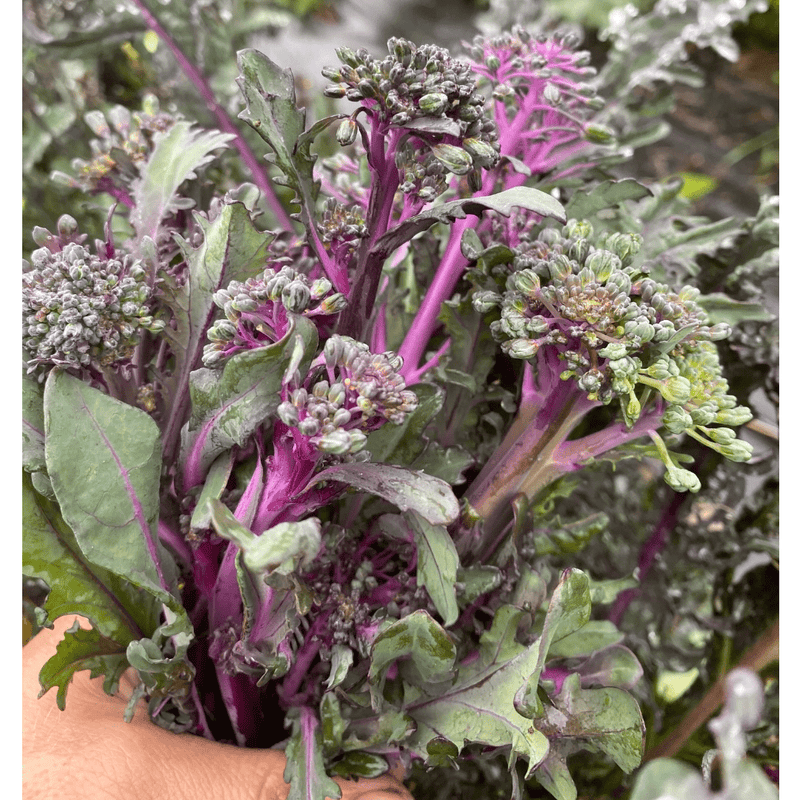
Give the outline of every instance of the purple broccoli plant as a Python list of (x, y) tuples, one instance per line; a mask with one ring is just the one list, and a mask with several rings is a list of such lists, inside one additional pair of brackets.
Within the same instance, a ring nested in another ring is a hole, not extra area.
[[(627, 201), (652, 194), (636, 181), (599, 181), (591, 166), (616, 146), (612, 132), (595, 121), (602, 104), (589, 81), (594, 74), (573, 36), (535, 36), (518, 27), (508, 34), (476, 39), (463, 60), (436, 46), (390, 38), (385, 58), (340, 47), (325, 95), (358, 103), (352, 114), (333, 114), (307, 129), (290, 74), (253, 49), (239, 52), (245, 121), (269, 144), (272, 179), (291, 190), (291, 211), (272, 209), (283, 230), (267, 230), (246, 187), (219, 193), (205, 210), (190, 214), (202, 170), (233, 142), (242, 156), (251, 152), (225, 115), (225, 134), (198, 131), (179, 117), (111, 115), (114, 132), (96, 114), (89, 120), (105, 148), (91, 164), (77, 164), (88, 192), (109, 191), (129, 240), (88, 251), (73, 219), (63, 216), (57, 237), (38, 229), (36, 250), (23, 276), (24, 412), (26, 571), (54, 587), (47, 613), (87, 613), (94, 632), (71, 634), (43, 676), (44, 689), (58, 685), (61, 704), (76, 663), (107, 672), (109, 689), (128, 666), (135, 667), (153, 719), (165, 727), (249, 746), (274, 746), (290, 727), (286, 751), (293, 798), (322, 800), (338, 791), (329, 776), (378, 775), (392, 764), (447, 766), (480, 752), (505, 754), (520, 799), (520, 777), (535, 778), (559, 799), (577, 796), (566, 758), (578, 749), (601, 750), (627, 773), (639, 766), (645, 725), (631, 690), (643, 673), (615, 626), (590, 620), (597, 586), (585, 571), (546, 564), (547, 551), (518, 546), (521, 531), (536, 531), (539, 501), (559, 479), (611, 454), (658, 458), (671, 488), (695, 492), (700, 482), (676, 447), (687, 436), (733, 461), (749, 461), (752, 450), (733, 430), (752, 416), (729, 392), (717, 349), (731, 325), (712, 318), (695, 286), (674, 287)], [(326, 149), (348, 148), (318, 165), (311, 148), (327, 133)], [(258, 185), (268, 206), (276, 204), (260, 162)], [(602, 508), (575, 537), (608, 521)]]

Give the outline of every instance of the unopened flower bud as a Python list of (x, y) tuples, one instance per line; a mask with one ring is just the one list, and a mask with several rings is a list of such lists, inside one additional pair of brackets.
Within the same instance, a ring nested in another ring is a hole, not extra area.
[(710, 440), (718, 444), (725, 445), (731, 444), (736, 438), (736, 434), (733, 429), (726, 427), (713, 428), (703, 427), (703, 431)]
[(289, 402), (282, 402), (277, 409), (277, 414), (281, 421), (286, 425), (296, 427), (299, 421), (299, 415), (296, 406)]
[(705, 403), (698, 407), (689, 410), (693, 423), (698, 426), (704, 426), (716, 421), (718, 415), (718, 411), (715, 405), (711, 403)]
[(660, 393), (668, 402), (680, 405), (687, 403), (691, 396), (691, 384), (687, 378), (680, 376), (676, 376), (668, 379), (661, 384), (659, 388)]
[(591, 237), (593, 232), (593, 227), (590, 222), (583, 220), (570, 219), (564, 227), (563, 232), (564, 237), (570, 239), (578, 238), (587, 239)]
[(499, 154), (492, 145), (478, 138), (471, 137), (463, 140), (463, 147), (472, 158), (475, 164), (480, 167), (487, 168), (494, 166), (499, 159)]
[(312, 417), (307, 417), (299, 421), (297, 427), (302, 434), (306, 436), (314, 436), (319, 432), (320, 426), (319, 421)]
[(508, 342), (504, 342), (501, 347), (510, 357), (520, 359), (529, 359), (536, 355), (541, 344), (537, 341), (532, 339), (515, 339)]
[(351, 412), (344, 408), (340, 408), (334, 413), (332, 420), (333, 425), (338, 428), (343, 427), (350, 423), (352, 416)]
[(335, 50), (335, 52), (340, 61), (349, 66), (354, 67), (358, 66), (360, 62), (355, 52), (346, 47), (340, 47)]
[(432, 151), (435, 158), (447, 169), (451, 172), (457, 175), (465, 175), (473, 168), (473, 162), (471, 156), (462, 148), (443, 143), (433, 146)]
[(737, 426), (742, 425), (750, 421), (753, 417), (751, 410), (743, 406), (738, 406), (733, 409), (722, 409), (715, 416), (713, 421), (722, 425), (730, 425)]
[(558, 254), (555, 258), (548, 263), (548, 269), (552, 280), (562, 282), (566, 277), (572, 273), (572, 262), (565, 254)]
[(344, 455), (350, 452), (352, 444), (351, 436), (354, 432), (337, 429), (322, 436), (317, 443), (317, 447), (320, 451), (334, 455)]
[(591, 269), (596, 276), (599, 283), (604, 283), (611, 277), (612, 273), (621, 270), (622, 264), (620, 257), (607, 250), (597, 250), (587, 256), (585, 262), (585, 266)]
[(419, 101), (419, 108), (425, 115), (432, 116), (438, 116), (442, 114), (446, 111), (449, 102), (447, 95), (440, 92), (432, 92), (422, 96)]
[(358, 124), (352, 118), (348, 118), (341, 121), (337, 129), (336, 136), (337, 142), (342, 146), (348, 146), (354, 143), (358, 132)]
[(539, 277), (532, 269), (525, 269), (513, 275), (509, 282), (513, 281), (513, 286), (525, 295), (532, 296), (541, 288), (541, 282)]
[(711, 341), (720, 341), (726, 339), (730, 336), (732, 329), (728, 323), (722, 322), (714, 325), (707, 329), (707, 335)]
[(67, 214), (63, 214), (57, 221), (57, 229), (60, 236), (67, 238), (76, 233), (78, 229), (78, 223), (73, 217)]
[(732, 442), (719, 448), (719, 452), (726, 458), (734, 462), (743, 463), (750, 461), (753, 453), (753, 447), (750, 443), (737, 439)]
[(341, 293), (336, 293), (322, 300), (319, 307), (325, 314), (332, 314), (337, 313), (344, 309), (347, 304), (347, 298)]
[(308, 308), (310, 302), (311, 296), (310, 288), (305, 284), (298, 281), (293, 281), (284, 288), (281, 294), (281, 300), (284, 306), (290, 311), (297, 313), (301, 313)]
[(498, 307), (502, 302), (502, 297), (497, 293), (487, 290), (477, 290), (472, 297), (473, 308), (480, 313), (486, 313), (492, 309)]
[(701, 487), (700, 479), (693, 473), (686, 469), (678, 467), (668, 467), (665, 478), (666, 482), (676, 491), (683, 492), (688, 491), (695, 493), (699, 491)]
[(670, 433), (678, 434), (694, 426), (691, 415), (678, 405), (670, 405), (665, 412), (662, 419), (663, 424)]

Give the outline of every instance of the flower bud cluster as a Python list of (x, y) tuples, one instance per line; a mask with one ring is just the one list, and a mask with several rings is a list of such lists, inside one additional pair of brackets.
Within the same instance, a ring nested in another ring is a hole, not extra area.
[(496, 263), (502, 252), (495, 247), (492, 260), (476, 254), (477, 266), (467, 274), (477, 285), (471, 298), (477, 311), (491, 315), (490, 330), (506, 354), (538, 365), (541, 348), (549, 348), (565, 366), (559, 376), (563, 380), (573, 379), (589, 399), (606, 403), (619, 398), (625, 422), (631, 426), (640, 415), (643, 404), (652, 396), (659, 397), (665, 410), (664, 425), (672, 433), (688, 433), (732, 460), (748, 460), (750, 449), (727, 428), (707, 428), (711, 425), (738, 425), (751, 419), (749, 410), (737, 405), (722, 374), (715, 342), (726, 337), (731, 330), (727, 324), (711, 325), (699, 301), (699, 289), (687, 285), (678, 292), (643, 275), (647, 268), (633, 263), (642, 241), (638, 235), (607, 233), (594, 237), (591, 224), (572, 220), (560, 231), (545, 227), (535, 239), (526, 234), (515, 248), (507, 248), (506, 263)]
[[(596, 72), (589, 65), (589, 52), (575, 50), (579, 39), (573, 34), (533, 35), (517, 24), (511, 31), (489, 37), (477, 36), (468, 50), (473, 60), (473, 70), (489, 84), (486, 90), (505, 111), (497, 118), (503, 120), (498, 132), (503, 154), (521, 159), (532, 171), (539, 172), (546, 168), (545, 160), (547, 156), (540, 151), (544, 146), (549, 153), (554, 143), (560, 144), (583, 137), (595, 143), (608, 144), (613, 140), (613, 132), (604, 126), (590, 123), (589, 119), (595, 111), (603, 107), (603, 102), (588, 81)], [(520, 113), (526, 118), (523, 126), (517, 118)]]
[(148, 158), (152, 148), (153, 134), (167, 130), (175, 123), (176, 118), (159, 110), (158, 99), (153, 95), (147, 95), (144, 101), (142, 111), (132, 113), (124, 106), (114, 106), (105, 114), (98, 110), (89, 111), (85, 116), (86, 123), (99, 138), (90, 141), (93, 157), (89, 162), (76, 158), (72, 163), (76, 178), (58, 173), (58, 177), (75, 187), (90, 191), (102, 190), (104, 180), (119, 175), (125, 184), (139, 175), (139, 164)]
[(401, 176), (400, 190), (405, 194), (417, 197), (424, 202), (432, 202), (448, 188), (448, 170), (440, 160), (436, 158), (432, 152), (418, 149), (408, 140), (404, 145), (399, 148), (395, 160)]
[(320, 230), (321, 238), (330, 248), (337, 259), (341, 259), (352, 251), (360, 240), (368, 237), (369, 233), (364, 220), (364, 209), (359, 205), (345, 205), (330, 197), (324, 204)]
[[(402, 38), (391, 38), (387, 43), (389, 55), (381, 60), (376, 59), (363, 48), (355, 51), (340, 47), (336, 52), (343, 66), (325, 68), (322, 75), (334, 82), (324, 90), (328, 97), (343, 97), (361, 104), (377, 122), (396, 128), (404, 128), (422, 138), (434, 137), (440, 143), (432, 149), (436, 158), (448, 171), (458, 175), (466, 174), (474, 169), (494, 166), (498, 159), (494, 121), (485, 115), (483, 96), (476, 92), (475, 77), (468, 63), (454, 59), (446, 49), (433, 45), (418, 46)], [(350, 126), (340, 127), (341, 134), (349, 144), (353, 137)]]
[[(237, 352), (271, 344), (281, 339), (289, 328), (289, 314), (298, 314), (317, 320), (328, 318), (342, 310), (346, 302), (343, 294), (333, 292), (331, 282), (326, 278), (311, 280), (302, 272), (290, 266), (283, 266), (277, 271), (271, 267), (266, 268), (262, 274), (242, 282), (234, 280), (225, 288), (217, 291), (213, 297), (214, 302), (226, 315), (212, 325), (207, 334), (210, 343), (204, 347), (203, 362), (208, 367), (217, 365)], [(279, 262), (272, 262), (277, 267)]]
[(156, 333), (164, 328), (164, 322), (153, 318), (150, 305), (152, 291), (141, 263), (130, 255), (105, 259), (93, 254), (81, 244), (71, 241), (55, 253), (51, 248), (56, 237), (51, 237), (51, 247), (42, 247), (32, 253), (30, 263), (23, 261), (23, 346), (29, 354), (28, 373), (39, 371), (40, 380), (50, 367), (85, 367), (92, 365), (107, 366), (130, 359), (144, 329)]
[(319, 451), (336, 456), (348, 456), (359, 453), (366, 445), (366, 434), (388, 422), (400, 424), (417, 405), (417, 396), (405, 388), (405, 383), (398, 371), (403, 362), (395, 353), (373, 354), (365, 344), (344, 336), (334, 335), (327, 340), (323, 352), (312, 365), (306, 384), (288, 393), (288, 397), (277, 409), (278, 416), (285, 424), (295, 429)]

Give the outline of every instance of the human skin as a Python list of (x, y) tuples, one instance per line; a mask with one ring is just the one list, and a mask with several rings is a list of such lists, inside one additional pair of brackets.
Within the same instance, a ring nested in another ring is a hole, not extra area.
[[(129, 724), (121, 717), (135, 682), (126, 673), (115, 696), (105, 694), (101, 677), (90, 679), (88, 671), (77, 672), (69, 686), (65, 711), (58, 710), (54, 689), (37, 699), (41, 688), (37, 676), (43, 664), (52, 656), (66, 629), (78, 620), (83, 627), (90, 627), (85, 618), (66, 616), (55, 620), (53, 629), (44, 629), (23, 647), (23, 800), (146, 800), (286, 800), (290, 788), (283, 780), (285, 757), (281, 751), (249, 749), (223, 744), (188, 734), (173, 734), (148, 721), (144, 701)], [(394, 775), (357, 781), (337, 781), (342, 789), (342, 800), (414, 800)]]

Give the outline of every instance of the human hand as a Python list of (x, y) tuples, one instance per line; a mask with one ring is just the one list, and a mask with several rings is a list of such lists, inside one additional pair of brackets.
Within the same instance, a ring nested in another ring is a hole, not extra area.
[[(174, 734), (151, 723), (143, 714), (137, 713), (129, 724), (121, 716), (136, 683), (126, 674), (121, 681), (118, 694), (112, 697), (103, 692), (102, 677), (90, 679), (87, 670), (76, 674), (70, 686), (65, 711), (59, 711), (53, 691), (37, 699), (40, 688), (38, 673), (45, 662), (52, 656), (66, 629), (77, 620), (85, 627), (89, 625), (83, 618), (70, 616), (57, 619), (52, 630), (44, 628), (23, 649), (23, 800), (48, 800), (53, 797), (70, 800), (164, 800), (286, 800), (290, 786), (282, 781), (286, 760), (281, 751), (248, 749), (219, 743), (188, 734)], [(414, 800), (396, 776), (389, 774), (378, 778), (355, 781), (336, 780), (342, 789), (342, 800)]]

